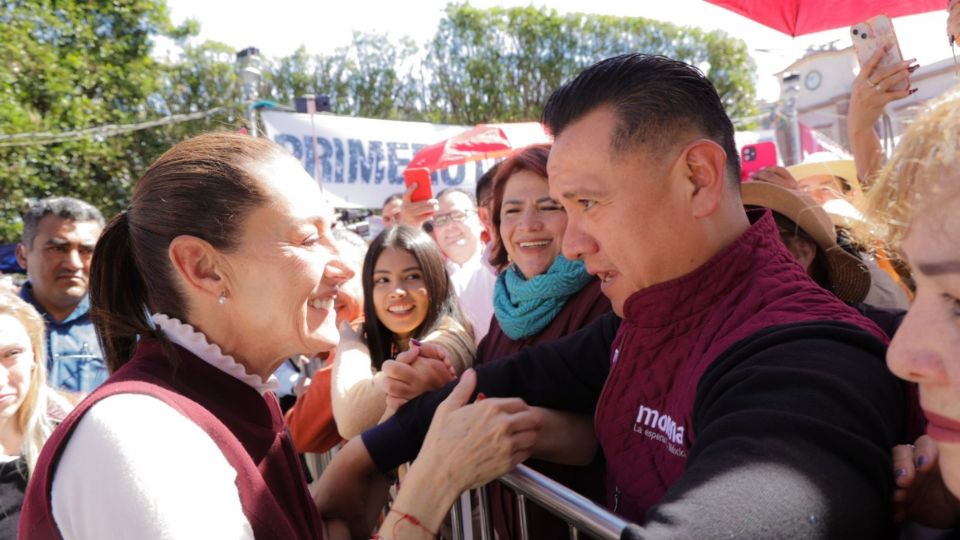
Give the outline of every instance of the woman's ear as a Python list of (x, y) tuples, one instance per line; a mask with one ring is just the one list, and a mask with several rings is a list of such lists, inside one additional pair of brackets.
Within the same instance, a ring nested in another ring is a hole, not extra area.
[(220, 254), (206, 241), (190, 235), (180, 235), (172, 240), (168, 249), (168, 256), (183, 285), (195, 294), (208, 295), (214, 300), (226, 293), (225, 289), (226, 285), (219, 266)]
[(726, 153), (720, 145), (713, 141), (705, 139), (701, 139), (689, 144), (684, 153), (684, 157), (690, 186), (691, 200), (691, 209), (694, 217), (699, 218), (707, 217), (714, 213), (718, 207), (722, 198), (726, 192)]

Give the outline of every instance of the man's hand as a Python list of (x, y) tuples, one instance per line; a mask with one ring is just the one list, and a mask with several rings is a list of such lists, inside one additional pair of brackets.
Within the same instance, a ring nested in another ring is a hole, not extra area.
[(938, 463), (938, 452), (935, 442), (929, 437), (925, 435), (917, 439), (914, 445), (899, 445), (893, 448), (893, 464), (895, 480), (894, 505), (894, 517), (896, 521), (912, 521), (926, 526), (940, 528), (954, 528), (960, 521), (960, 503), (944, 485)]
[(411, 199), (412, 195), (418, 186), (415, 181), (407, 188), (402, 197), (402, 205), (400, 211), (397, 215), (397, 222), (402, 225), (410, 226), (415, 228), (419, 228), (435, 214), (439, 208), (439, 202), (435, 198), (414, 202)]
[(422, 394), (442, 387), (456, 376), (448, 358), (447, 352), (441, 346), (430, 344), (411, 345), (409, 349), (397, 356), (396, 360), (385, 361), (381, 367), (384, 377), (380, 380), (387, 397), (387, 410), (395, 410), (408, 401)]

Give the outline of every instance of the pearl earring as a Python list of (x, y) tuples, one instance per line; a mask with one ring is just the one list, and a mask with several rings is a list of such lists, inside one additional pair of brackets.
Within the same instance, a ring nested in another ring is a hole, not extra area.
[(218, 298), (218, 303), (221, 305), (225, 305), (227, 300), (226, 295), (223, 291)]

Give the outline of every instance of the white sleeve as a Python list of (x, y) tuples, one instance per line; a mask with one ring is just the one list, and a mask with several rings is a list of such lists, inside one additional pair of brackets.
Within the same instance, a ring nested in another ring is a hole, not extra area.
[(64, 539), (190, 539), (194, 538), (253, 539), (252, 529), (242, 509), (235, 481), (236, 473), (212, 439), (197, 425), (159, 399), (139, 394), (118, 394), (104, 399), (93, 406), (80, 421), (67, 444), (54, 477), (51, 495), (53, 516)]

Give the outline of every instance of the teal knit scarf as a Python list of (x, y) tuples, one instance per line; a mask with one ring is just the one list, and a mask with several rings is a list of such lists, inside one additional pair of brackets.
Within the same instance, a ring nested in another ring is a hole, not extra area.
[(570, 297), (583, 288), (593, 278), (586, 271), (582, 261), (570, 261), (559, 254), (546, 272), (527, 281), (515, 265), (511, 265), (499, 274), (495, 287), (494, 307), (497, 320), (501, 328), (508, 337), (514, 340), (523, 339), (537, 334), (551, 323)]

